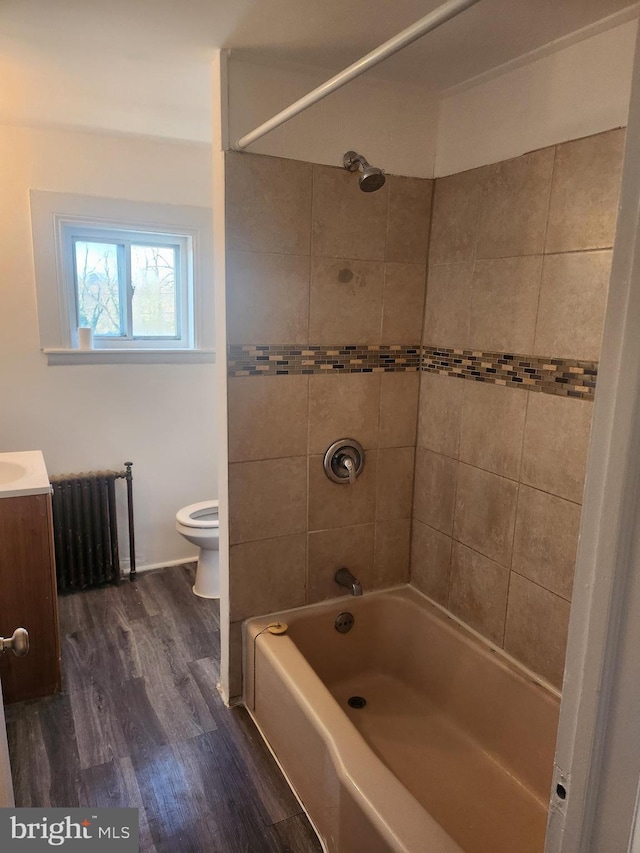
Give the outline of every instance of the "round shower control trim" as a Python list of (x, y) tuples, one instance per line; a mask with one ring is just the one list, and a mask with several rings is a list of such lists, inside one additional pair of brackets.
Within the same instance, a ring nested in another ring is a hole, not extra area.
[(351, 437), (335, 441), (327, 450), (324, 457), (323, 465), (326, 476), (332, 481), (341, 484), (353, 484), (363, 470), (365, 458), (364, 450), (361, 444)]

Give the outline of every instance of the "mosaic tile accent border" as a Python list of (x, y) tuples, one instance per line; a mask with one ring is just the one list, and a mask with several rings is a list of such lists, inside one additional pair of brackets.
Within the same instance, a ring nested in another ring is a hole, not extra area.
[(431, 346), (409, 345), (343, 345), (329, 346), (292, 344), (288, 345), (232, 345), (228, 347), (228, 373), (230, 377), (284, 375), (306, 375), (335, 373), (369, 373), (423, 371), (543, 393), (592, 400), (596, 388), (598, 362), (543, 357), (499, 352), (489, 352)]
[(486, 352), (427, 346), (423, 347), (422, 370), (477, 381), (574, 398), (593, 400), (596, 385), (598, 366), (597, 362), (493, 352)]
[(231, 377), (266, 375), (304, 375), (334, 373), (371, 373), (419, 371), (421, 366), (421, 348), (419, 344), (411, 345), (337, 345), (333, 346), (295, 345), (231, 345), (228, 349), (228, 372)]

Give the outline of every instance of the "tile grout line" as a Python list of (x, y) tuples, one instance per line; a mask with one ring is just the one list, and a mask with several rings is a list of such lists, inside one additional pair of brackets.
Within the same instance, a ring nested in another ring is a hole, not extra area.
[(456, 541), (454, 537), (455, 531), (455, 523), (457, 515), (457, 502), (459, 482), (460, 464), (459, 457), (456, 461), (455, 477), (455, 481), (453, 493), (453, 508), (451, 522), (451, 534), (452, 544), (449, 562), (447, 592), (447, 605), (448, 609), (451, 599), (451, 589), (453, 578), (453, 542)]
[(375, 475), (373, 487), (374, 491), (373, 512), (373, 526), (374, 524), (373, 537), (372, 574), (374, 590), (376, 587), (376, 553), (378, 537), (378, 479), (380, 471), (379, 460), (380, 462), (380, 431), (382, 419), (382, 376), (380, 376), (378, 384), (377, 430), (376, 431), (376, 439), (374, 451), (375, 455)]
[(553, 158), (549, 183), (548, 195), (546, 209), (545, 225), (543, 238), (542, 253), (544, 257), (547, 253), (547, 245), (549, 234), (549, 228), (551, 205), (554, 183), (554, 178), (556, 177), (558, 154), (558, 144), (553, 146)]
[(516, 575), (521, 578), (547, 593), (568, 604), (571, 604), (571, 598), (568, 598), (550, 589), (539, 582), (521, 572), (511, 569), (510, 574)]
[[(310, 462), (311, 418), (311, 377), (307, 375), (307, 428), (306, 465), (306, 505), (305, 518), (306, 522), (305, 537), (305, 551), (304, 598), (305, 604), (309, 603), (310, 580), (309, 575), (309, 562), (310, 540), (309, 534), (310, 488), (309, 466)], [(313, 263), (315, 243), (314, 236), (314, 221), (317, 199), (317, 166), (313, 164), (311, 170), (311, 196), (310, 235), (309, 277), (308, 284), (307, 313), (307, 341), (310, 342), (311, 324)]]
[[(418, 381), (416, 415), (416, 421), (414, 433), (414, 459), (412, 493), (410, 526), (409, 533), (409, 583), (412, 583), (413, 569), (413, 549), (415, 517), (415, 505), (417, 482), (416, 474), (419, 448), (420, 424), (420, 419), (423, 395), (425, 391), (422, 379), (422, 371), (427, 308), (427, 301), (429, 285), (429, 257), (431, 245), (437, 187), (437, 180), (433, 177), (430, 182), (429, 215), (424, 263), (425, 270), (424, 275), (424, 293), (422, 315), (422, 323), (420, 333), (420, 369), (418, 373)], [(449, 558), (449, 566), (447, 578), (447, 605), (449, 596), (449, 581), (451, 557), (450, 553)]]
[(536, 312), (533, 334), (533, 342), (532, 349), (536, 351), (536, 341), (538, 334), (538, 327), (540, 319), (540, 310), (544, 277), (545, 260), (549, 226), (551, 203), (554, 179), (556, 172), (557, 150), (557, 145), (553, 147), (553, 157), (549, 182), (547, 202), (546, 206), (544, 230), (542, 244), (542, 249), (538, 285)]
[(449, 562), (447, 592), (447, 608), (451, 602), (451, 589), (453, 577), (454, 542), (458, 540), (454, 540), (455, 525), (455, 521), (457, 513), (457, 502), (460, 467), (462, 463), (460, 456), (462, 432), (462, 428), (463, 414), (465, 402), (465, 386), (463, 386), (463, 392), (461, 396), (460, 409), (460, 416), (458, 420), (457, 429), (456, 445), (457, 449), (456, 466), (456, 481), (454, 490), (452, 528), (451, 533), (451, 549)]
[(313, 259), (314, 259), (314, 218), (316, 206), (316, 166), (313, 165), (311, 171), (311, 212), (309, 226), (310, 230), (309, 241), (310, 245), (308, 275), (307, 312), (307, 321), (306, 326), (307, 332), (306, 337), (308, 342), (310, 342), (311, 323), (312, 293)]
[[(376, 470), (373, 487), (374, 491), (373, 514), (374, 531), (373, 536), (372, 575), (374, 590), (376, 587), (376, 558), (378, 539), (378, 502), (379, 484), (378, 479), (380, 472), (380, 435), (382, 419), (383, 389), (382, 377), (379, 378), (378, 389), (377, 426), (376, 432), (375, 453)], [(380, 316), (379, 337), (382, 341), (383, 333), (387, 286), (387, 267), (389, 244), (391, 198), (392, 185), (390, 179), (386, 199), (386, 218), (385, 239), (383, 255), (383, 273), (382, 300)]]
[(516, 504), (512, 537), (510, 562), (504, 616), (502, 643), (502, 648), (505, 648), (510, 597), (515, 547), (516, 535), (520, 505), (521, 487), (521, 479), (524, 453), (527, 419), (529, 404), (529, 397), (527, 397), (525, 403), (525, 408), (522, 429), (522, 436), (520, 444), (520, 455), (517, 476), (517, 484)]
[(471, 337), (474, 293), (475, 289), (476, 272), (478, 261), (478, 249), (480, 242), (481, 230), (483, 218), (483, 213), (487, 202), (487, 198), (492, 174), (495, 170), (495, 165), (492, 164), (485, 167), (481, 181), (480, 204), (478, 204), (478, 211), (475, 225), (476, 229), (475, 239), (473, 249), (473, 253), (471, 274), (468, 297), (467, 308), (468, 313), (467, 318), (466, 341), (470, 343)]
[(307, 441), (306, 456), (307, 460), (306, 475), (306, 520), (305, 543), (305, 583), (304, 596), (305, 604), (309, 603), (309, 550), (310, 546), (309, 539), (309, 517), (310, 495), (309, 461), (311, 457), (310, 450), (310, 439), (311, 417), (310, 409), (311, 403), (311, 377), (307, 377)]
[(459, 457), (454, 457), (428, 447), (422, 447), (421, 449), (433, 454), (474, 469), (491, 475), (507, 481), (516, 485), (522, 485), (526, 487), (566, 502), (576, 506), (582, 506), (581, 502), (573, 500), (562, 495), (549, 491), (538, 486), (532, 485), (521, 480), (512, 478), (468, 461)]
[[(511, 544), (508, 571), (507, 593), (505, 599), (504, 616), (502, 636), (502, 647), (503, 649), (506, 638), (506, 631), (509, 606), (509, 600), (511, 585), (511, 576), (513, 569), (514, 552), (517, 524), (520, 501), (520, 483), (518, 479), (516, 494), (516, 503), (513, 521), (513, 529), (511, 537)], [(523, 436), (521, 444), (521, 454), (520, 465), (522, 461), (522, 455), (524, 443), (524, 434), (525, 430), (523, 424)], [(526, 419), (526, 406), (525, 411), (525, 421)]]
[(379, 329), (379, 340), (382, 341), (383, 335), (386, 298), (387, 284), (387, 271), (390, 224), (391, 194), (391, 181), (390, 179), (387, 193), (386, 206), (385, 238), (382, 265), (382, 274), (383, 278), (382, 287), (382, 295), (380, 316)]

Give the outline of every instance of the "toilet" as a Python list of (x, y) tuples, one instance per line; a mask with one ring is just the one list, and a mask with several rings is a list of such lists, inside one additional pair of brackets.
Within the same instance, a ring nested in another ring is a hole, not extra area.
[(194, 594), (204, 598), (215, 599), (220, 597), (219, 559), (219, 533), (218, 500), (211, 500), (189, 505), (179, 510), (176, 514), (176, 530), (188, 541), (200, 548), (195, 583), (193, 587)]

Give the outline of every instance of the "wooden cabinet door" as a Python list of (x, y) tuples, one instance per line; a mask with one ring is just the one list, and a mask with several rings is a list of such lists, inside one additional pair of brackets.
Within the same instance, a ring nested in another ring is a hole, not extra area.
[(14, 702), (48, 695), (61, 690), (60, 652), (51, 506), (49, 494), (0, 499), (0, 635), (7, 637), (18, 627), (27, 628), (30, 640), (29, 654), (19, 659), (10, 652), (0, 656), (0, 670), (5, 702)]
[(4, 710), (2, 703), (2, 689), (0, 683), (0, 808), (12, 808), (15, 804), (8, 747)]

